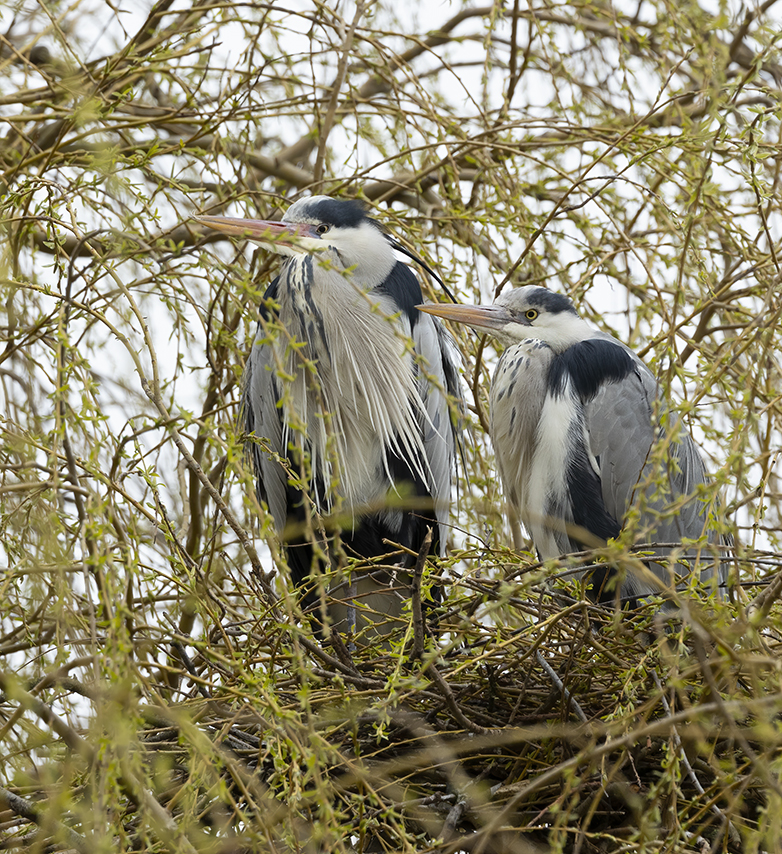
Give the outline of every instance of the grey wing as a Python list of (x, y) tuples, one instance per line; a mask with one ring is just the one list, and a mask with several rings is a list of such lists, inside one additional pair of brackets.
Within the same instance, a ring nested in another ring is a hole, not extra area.
[(596, 462), (601, 481), (602, 495), (607, 511), (621, 524), (628, 510), (654, 440), (653, 410), (658, 386), (648, 370), (640, 363), (622, 380), (603, 383), (593, 398), (583, 406), (589, 449)]
[[(623, 523), (631, 506), (639, 510), (637, 542), (677, 543), (683, 538), (700, 538), (706, 529), (709, 508), (698, 494), (698, 487), (707, 482), (705, 468), (697, 446), (678, 417), (668, 411), (660, 401), (657, 382), (646, 366), (633, 354), (635, 369), (621, 381), (603, 384), (593, 399), (585, 405), (586, 427), (590, 449), (598, 467), (604, 504), (617, 520)], [(709, 578), (713, 573), (706, 568), (702, 578)], [(659, 575), (664, 575), (660, 566), (652, 565)]]
[[(424, 435), (424, 447), (431, 476), (430, 486), (435, 504), (435, 512), (438, 522), (445, 523), (449, 515), (451, 488), (456, 465), (457, 429), (463, 410), (463, 399), (458, 370), (457, 350), (450, 336), (440, 321), (429, 315), (421, 313), (413, 327), (412, 334), (416, 352), (421, 361), (418, 367), (418, 389), (425, 411), (423, 427)], [(444, 547), (446, 537), (441, 537), (441, 551)], [(455, 400), (456, 412), (451, 412)]]
[(278, 533), (282, 533), (287, 520), (287, 476), (283, 466), (269, 454), (285, 457), (283, 444), (280, 411), (277, 405), (280, 395), (275, 378), (274, 354), (270, 345), (262, 342), (262, 331), (260, 326), (245, 371), (242, 407), (242, 421), (247, 434), (256, 477), (256, 490), (260, 501), (266, 503), (272, 515)]
[[(590, 447), (599, 467), (604, 502), (616, 519), (622, 520), (633, 502), (641, 508), (641, 528), (651, 534), (644, 541), (673, 542), (685, 537), (699, 537), (704, 531), (703, 505), (694, 498), (698, 486), (706, 481), (705, 469), (696, 445), (680, 420), (660, 404), (657, 383), (646, 367), (637, 359), (635, 369), (624, 380), (604, 384), (585, 408)], [(693, 496), (693, 500), (681, 503), (683, 496)], [(672, 504), (676, 504), (676, 513), (669, 512)]]

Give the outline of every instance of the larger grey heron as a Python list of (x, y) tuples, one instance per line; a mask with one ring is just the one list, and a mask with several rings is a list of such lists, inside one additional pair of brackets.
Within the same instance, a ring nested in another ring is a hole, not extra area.
[[(430, 526), (434, 526), (433, 549), (444, 550), (456, 443), (450, 407), (461, 392), (453, 345), (440, 321), (419, 313), (414, 306), (423, 301), (420, 285), (412, 270), (395, 256), (397, 251), (409, 256), (434, 276), (431, 270), (368, 216), (360, 202), (315, 196), (294, 202), (280, 222), (203, 216), (197, 221), (229, 234), (248, 238), (285, 257), (279, 275), (271, 282), (261, 302), (259, 325), (244, 379), (243, 420), (251, 441), (259, 500), (267, 505), (286, 548), (293, 582), (302, 586), (318, 572), (324, 553), (316, 535), (324, 517), (340, 518), (341, 543), (348, 555), (370, 558), (390, 553), (389, 540), (417, 553)], [(311, 591), (304, 600), (310, 606), (319, 598)]]
[[(501, 294), (493, 305), (419, 305), (420, 310), (492, 333), (504, 346), (490, 389), (490, 431), (507, 500), (527, 529), (542, 560), (551, 559), (617, 536), (631, 516), (638, 543), (681, 543), (682, 539), (720, 539), (707, 526), (710, 504), (706, 473), (698, 448), (680, 420), (663, 403), (655, 377), (633, 351), (613, 337), (590, 327), (577, 313), (569, 298), (541, 287), (525, 286)], [(650, 581), (628, 573), (619, 592), (624, 601), (659, 592)], [(593, 596), (605, 602), (616, 594), (606, 582), (612, 573), (606, 569), (593, 576)], [(652, 571), (667, 584), (673, 582), (668, 564), (663, 560), (651, 564)], [(705, 582), (715, 577), (714, 560), (703, 560), (700, 578)], [(722, 562), (716, 574), (720, 587), (726, 583), (727, 566)], [(670, 550), (657, 549), (655, 554), (666, 555)]]

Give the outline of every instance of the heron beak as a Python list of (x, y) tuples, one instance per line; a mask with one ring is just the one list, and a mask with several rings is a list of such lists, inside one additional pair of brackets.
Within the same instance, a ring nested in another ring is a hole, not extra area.
[(297, 252), (308, 253), (325, 247), (313, 226), (308, 224), (289, 224), (280, 222), (204, 215), (192, 217), (194, 221), (229, 235), (240, 237), (261, 243), (282, 254), (293, 254)]
[(422, 311), (446, 319), (465, 324), (477, 329), (495, 332), (504, 328), (512, 319), (507, 310), (501, 306), (491, 305), (462, 305), (440, 304), (427, 304), (415, 306)]

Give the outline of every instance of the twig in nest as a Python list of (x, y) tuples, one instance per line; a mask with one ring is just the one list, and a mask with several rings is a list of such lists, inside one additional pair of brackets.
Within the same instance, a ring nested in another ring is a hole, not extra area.
[(194, 678), (193, 683), (200, 694), (206, 699), (211, 699), (211, 695), (206, 689), (192, 661), (187, 653), (183, 643), (177, 639), (172, 639), (171, 644), (172, 648), (176, 650), (177, 654), (188, 672)]
[(467, 808), (467, 800), (460, 797), (456, 804), (452, 807), (447, 816), (441, 834), (445, 842), (450, 841), (457, 833), (456, 829), (461, 821), (464, 814)]
[(425, 631), (421, 598), (421, 586), (423, 571), (431, 546), (433, 535), (433, 528), (429, 525), (416, 559), (411, 588), (411, 600), (413, 624), (413, 649), (411, 653), (411, 660), (419, 660), (423, 656), (424, 648)]
[(557, 673), (543, 657), (539, 650), (536, 650), (536, 657), (538, 662), (555, 686), (561, 693), (565, 700), (567, 705), (570, 706), (578, 718), (584, 723), (588, 723), (589, 719), (577, 701), (572, 696)]
[(349, 669), (352, 674), (359, 675), (360, 674), (354, 663), (350, 652), (338, 631), (332, 628), (330, 632), (329, 639), (333, 649), (342, 664)]
[(778, 570), (772, 581), (755, 597), (746, 609), (747, 621), (752, 624), (759, 626), (766, 618), (772, 606), (782, 595), (782, 570)]
[[(23, 817), (37, 826), (50, 825), (50, 818), (45, 819), (31, 803), (10, 791), (4, 788), (0, 788), (0, 804), (4, 805), (16, 815)], [(61, 822), (56, 822), (57, 832), (62, 834), (67, 843), (78, 851), (87, 854), (91, 847), (85, 838)]]
[[(675, 724), (672, 728), (672, 735), (675, 746), (679, 753), (680, 760), (685, 768), (690, 779), (699, 795), (706, 797), (706, 793), (689, 760), (683, 746)], [(737, 830), (728, 818), (715, 803), (710, 803), (709, 808), (713, 814), (717, 816), (726, 827), (732, 843), (737, 846), (741, 845), (741, 838)], [(652, 671), (653, 679), (660, 693), (661, 701), (666, 714), (671, 718), (672, 712), (660, 680), (656, 672)]]
[(473, 722), (466, 717), (459, 707), (457, 702), (450, 687), (432, 662), (426, 669), (426, 672), (432, 679), (435, 684), (439, 689), (449, 709), (458, 723), (467, 730), (474, 733), (481, 734), (486, 732), (486, 730)]

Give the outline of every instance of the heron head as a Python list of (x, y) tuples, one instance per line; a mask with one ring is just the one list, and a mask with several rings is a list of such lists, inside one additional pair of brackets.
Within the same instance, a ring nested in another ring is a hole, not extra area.
[(579, 317), (571, 301), (568, 297), (537, 286), (525, 286), (502, 293), (492, 305), (419, 305), (419, 310), (468, 325), (480, 332), (489, 332), (507, 347), (525, 339), (535, 339), (543, 341), (556, 350), (561, 350), (589, 336), (591, 331), (587, 324)]
[(392, 247), (378, 223), (369, 216), (361, 203), (354, 200), (341, 200), (319, 195), (297, 200), (287, 211), (280, 222), (272, 221), (205, 216), (195, 217), (197, 221), (228, 234), (244, 237), (260, 243), (278, 254), (290, 256), (329, 252), (331, 262), (344, 269), (353, 268), (365, 279), (381, 281), (390, 271), (395, 261)]

